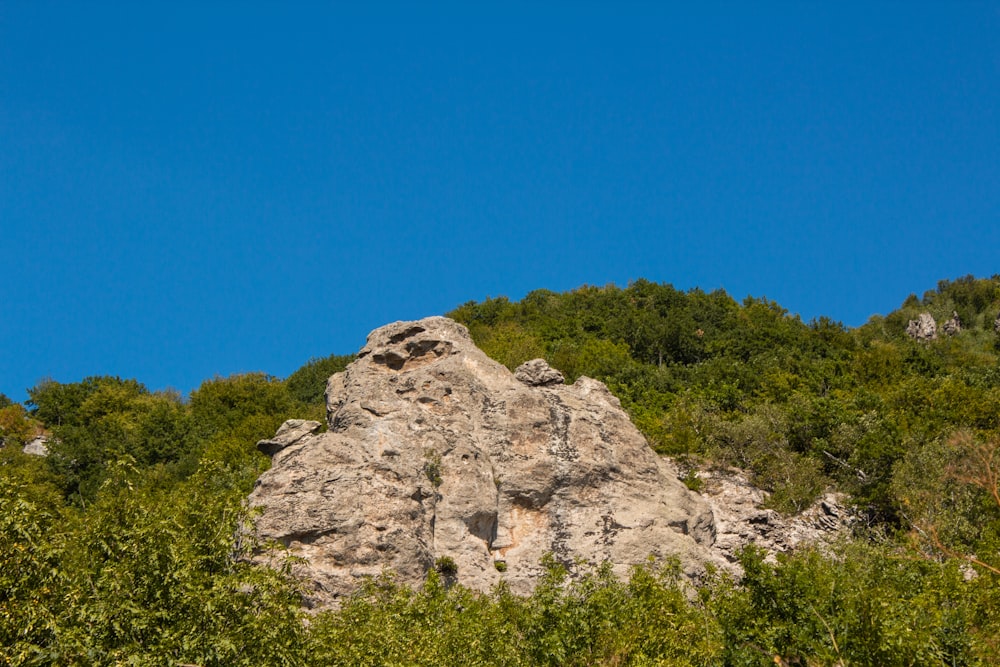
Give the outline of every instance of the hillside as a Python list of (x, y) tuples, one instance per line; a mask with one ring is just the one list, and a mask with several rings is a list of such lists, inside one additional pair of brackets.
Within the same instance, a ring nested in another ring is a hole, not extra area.
[[(624, 583), (602, 570), (570, 582), (559, 564), (549, 560), (547, 580), (528, 598), (502, 589), (476, 596), (431, 570), (421, 593), (379, 579), (340, 611), (323, 613), (305, 625), (294, 582), (279, 571), (258, 568), (237, 557), (249, 548), (236, 528), (247, 520), (243, 501), (269, 460), (253, 447), (288, 418), (323, 419), (325, 379), (351, 361), (350, 355), (311, 360), (284, 381), (261, 373), (207, 380), (189, 397), (151, 392), (138, 380), (94, 376), (74, 383), (45, 382), (31, 389), (25, 407), (0, 399), (0, 660), (10, 664), (727, 664), (997, 664), (1000, 654), (1000, 280), (969, 278), (948, 281), (853, 330), (826, 318), (805, 323), (772, 302), (638, 281), (626, 287), (585, 287), (562, 294), (536, 290), (517, 303), (501, 298), (463, 304), (448, 315), (466, 325), (481, 350), (512, 370), (526, 360), (543, 357), (570, 382), (583, 375), (606, 382), (656, 452), (676, 458), (688, 487), (698, 490), (700, 471), (737, 467), (768, 493), (771, 508), (793, 515), (828, 490), (847, 493), (861, 521), (853, 539), (832, 552), (804, 551), (773, 564), (752, 548), (742, 554), (743, 579), (709, 575), (693, 589), (674, 569), (640, 568)], [(910, 323), (926, 312), (937, 327), (934, 339), (916, 340)], [(20, 449), (39, 434), (46, 434), (49, 456), (28, 456)]]
[[(1000, 309), (1000, 277), (982, 281), (968, 278), (943, 282), (920, 298), (910, 296), (900, 309), (851, 331), (826, 317), (806, 324), (771, 301), (748, 298), (741, 305), (723, 292), (679, 291), (640, 280), (625, 289), (585, 287), (566, 294), (535, 291), (516, 304), (502, 298), (467, 304), (450, 314), (469, 327), (475, 340), (486, 352), (511, 368), (532, 357), (544, 357), (570, 380), (585, 374), (608, 383), (656, 451), (686, 460), (691, 466), (728, 464), (752, 471), (759, 486), (774, 492), (774, 507), (787, 512), (800, 510), (828, 485), (849, 492), (874, 524), (901, 526), (902, 491), (912, 480), (892, 480), (896, 464), (927, 454), (960, 429), (990, 440), (1000, 426), (1000, 335), (994, 325)], [(925, 343), (910, 339), (905, 329), (921, 313), (928, 313), (941, 324), (957, 313), (962, 331)]]

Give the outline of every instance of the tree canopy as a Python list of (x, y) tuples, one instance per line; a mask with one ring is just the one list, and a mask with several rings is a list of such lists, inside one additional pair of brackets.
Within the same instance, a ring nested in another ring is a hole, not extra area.
[[(735, 465), (750, 472), (780, 512), (797, 512), (826, 490), (846, 491), (865, 520), (852, 540), (826, 552), (807, 550), (772, 561), (751, 547), (742, 554), (743, 578), (714, 573), (693, 584), (670, 565), (640, 567), (624, 582), (600, 567), (572, 581), (556, 562), (533, 595), (520, 599), (504, 589), (474, 595), (431, 570), (418, 592), (397, 586), (389, 573), (371, 582), (339, 611), (307, 616), (288, 570), (254, 568), (238, 556), (254, 546), (241, 528), (248, 519), (243, 501), (269, 460), (253, 447), (290, 417), (322, 418), (325, 380), (351, 362), (351, 355), (311, 359), (284, 381), (260, 372), (207, 380), (188, 397), (149, 390), (138, 380), (96, 376), (65, 384), (48, 379), (30, 390), (26, 406), (0, 399), (0, 664), (271, 665), (774, 665), (988, 665), (1000, 663), (1000, 339), (993, 325), (1000, 310), (1000, 276), (950, 280), (853, 330), (826, 318), (805, 323), (772, 301), (638, 281), (623, 288), (586, 286), (562, 294), (539, 289), (516, 303), (502, 297), (464, 304), (451, 313), (489, 355), (511, 368), (541, 356), (572, 380), (584, 374), (607, 382), (656, 450), (679, 458), (686, 469)], [(921, 343), (906, 336), (907, 323), (925, 311), (941, 323), (957, 313), (961, 331)], [(48, 440), (49, 457), (27, 456), (20, 447), (40, 434)]]

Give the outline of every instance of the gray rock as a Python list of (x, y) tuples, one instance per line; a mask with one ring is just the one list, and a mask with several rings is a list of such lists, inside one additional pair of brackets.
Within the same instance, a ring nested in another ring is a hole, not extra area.
[[(260, 447), (272, 455), (272, 468), (259, 477), (248, 504), (262, 509), (253, 526), (259, 540), (280, 542), (294, 557), (291, 570), (307, 584), (306, 605), (327, 608), (358, 588), (362, 578), (391, 569), (402, 583), (419, 585), (439, 557), (450, 557), (457, 567), (456, 581), (482, 592), (504, 580), (516, 594), (529, 593), (544, 572), (539, 562), (547, 552), (574, 572), (583, 564), (611, 563), (616, 574), (625, 577), (632, 565), (675, 556), (690, 575), (695, 576), (706, 562), (726, 562), (710, 551), (716, 527), (708, 504), (678, 481), (675, 467), (654, 453), (604, 384), (583, 376), (570, 386), (543, 362), (530, 362), (520, 369), (521, 381), (474, 346), (465, 327), (437, 316), (414, 322), (398, 322), (373, 331), (354, 363), (328, 380), (327, 392), (328, 432), (318, 433), (313, 423), (287, 424)], [(267, 564), (281, 555), (260, 549), (254, 559)]]
[(950, 336), (954, 336), (961, 332), (962, 328), (960, 319), (957, 312), (953, 311), (952, 317), (942, 325), (943, 334)]
[(299, 419), (292, 419), (284, 422), (278, 430), (274, 437), (270, 439), (260, 440), (257, 444), (257, 449), (268, 456), (272, 456), (283, 449), (299, 441), (304, 437), (316, 434), (323, 427), (319, 422)]
[(924, 342), (937, 339), (937, 329), (936, 324), (933, 318), (930, 314), (925, 312), (920, 314), (917, 320), (910, 320), (906, 329), (907, 336), (915, 340)]
[(800, 514), (787, 517), (763, 507), (770, 495), (750, 483), (745, 473), (738, 470), (699, 471), (698, 476), (703, 482), (703, 498), (709, 503), (716, 521), (716, 540), (713, 549), (733, 565), (737, 563), (740, 551), (747, 543), (753, 543), (768, 552), (768, 559), (773, 561), (777, 553), (787, 553), (804, 544), (823, 546), (849, 531), (854, 519), (852, 513), (846, 508), (844, 495), (828, 493)]
[(998, 314), (994, 321), (993, 325), (994, 331), (995, 333), (1000, 334), (1000, 314)]
[(47, 445), (49, 439), (43, 435), (33, 439), (24, 445), (23, 452), (26, 454), (45, 457), (49, 452)]
[(553, 368), (543, 359), (535, 359), (522, 364), (514, 371), (514, 377), (521, 382), (530, 386), (547, 386), (563, 384), (565, 380), (561, 372)]

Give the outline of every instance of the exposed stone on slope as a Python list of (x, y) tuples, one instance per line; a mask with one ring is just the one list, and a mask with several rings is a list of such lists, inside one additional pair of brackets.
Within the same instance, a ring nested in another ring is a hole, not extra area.
[(299, 419), (292, 419), (283, 423), (273, 438), (259, 441), (256, 446), (262, 453), (273, 457), (276, 453), (308, 436), (316, 434), (323, 427), (319, 422)]
[(703, 497), (709, 504), (715, 517), (716, 539), (713, 549), (731, 563), (736, 563), (740, 550), (750, 542), (768, 551), (771, 559), (778, 553), (788, 552), (803, 544), (824, 544), (849, 531), (853, 518), (841, 494), (828, 493), (800, 514), (786, 518), (774, 510), (764, 508), (769, 494), (750, 483), (745, 474), (737, 470), (719, 471), (699, 471), (698, 476), (704, 483), (702, 490)]
[(550, 386), (564, 383), (564, 377), (561, 372), (553, 368), (543, 359), (534, 359), (520, 365), (515, 371), (514, 375), (516, 379), (530, 386)]
[(943, 334), (950, 336), (954, 336), (961, 332), (962, 328), (959, 316), (957, 312), (953, 311), (952, 317), (945, 322), (942, 326)]
[(281, 542), (302, 559), (292, 570), (312, 585), (306, 603), (324, 607), (356, 589), (362, 577), (390, 568), (406, 584), (419, 584), (438, 557), (447, 556), (457, 564), (457, 582), (484, 591), (505, 580), (515, 593), (529, 593), (541, 574), (540, 558), (548, 552), (573, 570), (578, 562), (611, 562), (619, 575), (650, 557), (678, 557), (689, 574), (698, 571), (705, 561), (719, 560), (708, 549), (714, 538), (714, 521), (707, 503), (678, 482), (674, 466), (653, 452), (604, 384), (586, 377), (564, 386), (561, 374), (537, 359), (518, 369), (517, 377), (477, 349), (463, 326), (439, 317), (388, 325), (372, 332), (354, 364), (330, 378), (327, 388), (328, 432), (318, 434), (316, 422), (286, 423), (275, 437), (260, 444), (272, 457), (272, 466), (258, 481), (249, 502), (264, 509), (255, 522), (259, 538)]
[(43, 435), (33, 439), (24, 445), (23, 452), (26, 454), (43, 457), (48, 456), (49, 451), (47, 446), (48, 438)]
[(930, 314), (925, 312), (920, 314), (917, 320), (910, 320), (906, 329), (906, 333), (911, 338), (918, 341), (931, 341), (937, 339), (937, 329), (936, 324), (933, 318)]

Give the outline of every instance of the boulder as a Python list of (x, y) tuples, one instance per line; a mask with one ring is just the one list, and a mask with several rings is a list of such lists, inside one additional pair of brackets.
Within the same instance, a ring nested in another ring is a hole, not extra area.
[(43, 435), (35, 438), (25, 444), (22, 451), (26, 454), (44, 457), (48, 455), (49, 451), (47, 446), (48, 438)]
[(259, 451), (267, 455), (272, 456), (283, 449), (299, 441), (308, 436), (318, 433), (322, 427), (321, 422), (297, 419), (292, 419), (284, 422), (273, 438), (259, 441), (256, 445)]
[(519, 366), (514, 373), (514, 377), (519, 381), (530, 386), (547, 386), (563, 384), (565, 380), (561, 372), (553, 368), (543, 359), (534, 359)]
[[(357, 589), (363, 578), (391, 570), (400, 582), (418, 586), (435, 563), (447, 563), (457, 583), (482, 592), (504, 581), (514, 593), (528, 594), (543, 575), (542, 558), (548, 553), (571, 570), (608, 561), (619, 576), (649, 559), (677, 558), (686, 572), (695, 577), (706, 562), (726, 562), (711, 551), (716, 526), (708, 503), (679, 482), (674, 464), (654, 453), (604, 384), (584, 376), (567, 386), (561, 374), (539, 359), (526, 363), (513, 374), (475, 347), (465, 327), (440, 316), (412, 322), (397, 322), (373, 331), (353, 364), (329, 379), (326, 392), (328, 430), (322, 433), (317, 422), (287, 421), (274, 437), (257, 445), (272, 458), (271, 468), (259, 477), (248, 503), (259, 510), (253, 526), (260, 544), (275, 541), (290, 551), (292, 572), (306, 583), (305, 603), (314, 608), (330, 607)], [(253, 559), (271, 563), (277, 553), (261, 548)]]
[(924, 342), (929, 341), (936, 340), (937, 336), (937, 329), (936, 324), (933, 318), (930, 314), (925, 312), (920, 314), (917, 320), (910, 320), (906, 329), (906, 334), (915, 340)]
[(945, 322), (942, 326), (943, 333), (948, 336), (954, 336), (961, 332), (962, 328), (959, 316), (957, 312), (953, 311), (952, 317)]

